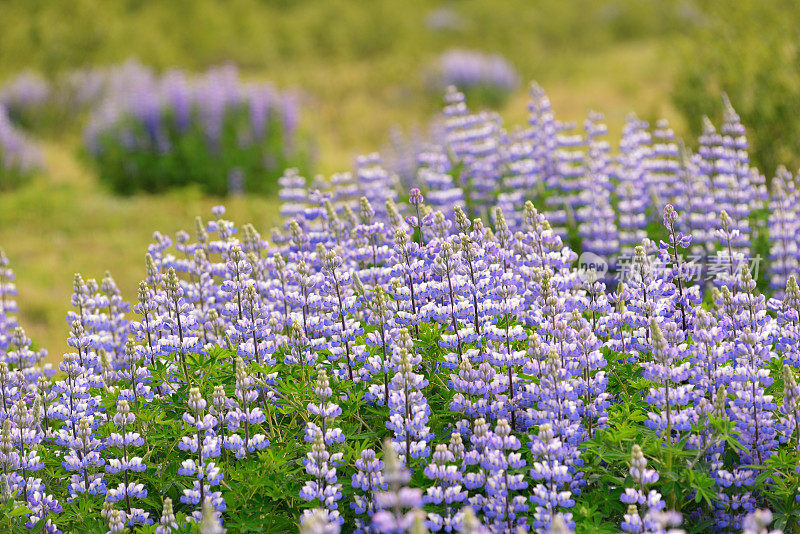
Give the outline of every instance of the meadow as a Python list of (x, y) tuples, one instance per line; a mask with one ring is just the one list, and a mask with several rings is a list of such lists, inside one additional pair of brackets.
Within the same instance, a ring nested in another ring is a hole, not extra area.
[[(798, 86), (787, 66), (796, 49), (788, 40), (748, 46), (754, 19), (788, 28), (796, 9), (742, 3), (722, 14), (715, 3), (571, 2), (407, 2), (401, 11), (389, 1), (263, 2), (255, 0), (97, 3), (86, 0), (68, 6), (45, 2), (9, 2), (0, 31), (0, 145), (0, 529), (9, 532), (297, 532), (630, 533), (735, 532), (765, 534), (800, 531), (800, 250), (800, 195), (789, 101)], [(775, 95), (754, 101), (751, 96), (765, 86)]]

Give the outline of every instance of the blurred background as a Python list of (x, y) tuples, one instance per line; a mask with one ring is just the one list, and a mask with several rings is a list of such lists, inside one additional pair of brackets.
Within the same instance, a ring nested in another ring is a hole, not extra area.
[(233, 220), (253, 223), (265, 236), (277, 219), (276, 181), (285, 167), (296, 167), (306, 175), (350, 170), (357, 155), (424, 141), (431, 121), (441, 109), (444, 88), (452, 83), (465, 90), (470, 107), (497, 109), (508, 125), (525, 125), (530, 81), (536, 81), (548, 92), (558, 120), (582, 120), (590, 109), (603, 112), (614, 140), (630, 112), (652, 123), (665, 116), (679, 135), (696, 136), (706, 114), (717, 122), (722, 112), (722, 92), (726, 93), (748, 129), (753, 161), (770, 177), (780, 161), (795, 169), (800, 162), (800, 62), (800, 6), (795, 1), (517, 0), (494, 1), (388, 0), (71, 0), (5, 0), (0, 23), (0, 240), (17, 276), (21, 322), (35, 342), (58, 357), (65, 350), (66, 316), (73, 272), (100, 279), (109, 269), (127, 299), (135, 299), (135, 286), (144, 275), (144, 254), (155, 230), (171, 236), (180, 229), (193, 230), (195, 214), (207, 215), (211, 206), (224, 202)]

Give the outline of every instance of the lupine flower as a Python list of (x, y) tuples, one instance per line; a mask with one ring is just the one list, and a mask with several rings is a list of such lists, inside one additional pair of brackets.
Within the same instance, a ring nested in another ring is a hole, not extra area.
[(235, 399), (229, 400), (224, 397), (224, 391), (216, 393), (215, 402), (221, 423), (224, 419), (227, 423), (227, 430), (233, 433), (225, 438), (224, 429), (220, 428), (221, 437), (224, 448), (233, 452), (237, 458), (243, 458), (250, 454), (263, 449), (269, 446), (270, 440), (262, 433), (257, 433), (258, 427), (266, 421), (266, 417), (261, 408), (252, 405), (259, 397), (259, 393), (255, 386), (255, 379), (249, 375), (241, 358), (236, 357), (236, 376)]
[(484, 87), (502, 92), (511, 91), (518, 84), (518, 76), (515, 70), (501, 55), (488, 55), (478, 52), (466, 50), (451, 50), (442, 55), (439, 60), (439, 65), (442, 87), (453, 85), (463, 90), (479, 87)]
[(552, 521), (556, 514), (559, 514), (566, 524), (572, 529), (572, 513), (560, 511), (567, 510), (575, 505), (569, 487), (572, 477), (569, 471), (569, 466), (562, 461), (568, 446), (554, 435), (553, 428), (548, 422), (540, 426), (537, 438), (531, 445), (534, 460), (530, 474), (531, 478), (537, 482), (530, 496), (530, 500), (535, 506), (535, 512), (533, 516), (532, 526), (537, 529), (546, 528)]
[(376, 505), (377, 509), (372, 518), (372, 527), (377, 532), (393, 534), (406, 532), (411, 530), (412, 525), (425, 515), (421, 509), (423, 503), (422, 490), (406, 486), (410, 479), (410, 473), (398, 457), (392, 445), (387, 442), (384, 446), (384, 464), (383, 477), (388, 489), (376, 495)]
[[(220, 439), (214, 434), (214, 429), (218, 423), (217, 418), (210, 413), (206, 413), (207, 402), (203, 398), (198, 388), (194, 387), (189, 390), (188, 411), (183, 414), (183, 420), (189, 428), (191, 433), (183, 437), (178, 444), (179, 449), (196, 455), (197, 459), (191, 458), (183, 461), (178, 471), (179, 475), (192, 477), (192, 484), (190, 488), (185, 488), (181, 497), (181, 502), (193, 507), (202, 506), (207, 498), (211, 499), (213, 506), (218, 513), (225, 511), (226, 505), (220, 491), (212, 491), (213, 487), (219, 485), (224, 476), (220, 468), (211, 459), (219, 457), (220, 453)], [(194, 521), (201, 522), (203, 514), (201, 508), (194, 511), (190, 517)]]
[(341, 527), (338, 520), (338, 512), (332, 512), (324, 508), (314, 508), (306, 513), (301, 521), (300, 530), (301, 534), (339, 534)]
[(162, 512), (158, 527), (155, 529), (156, 534), (170, 534), (178, 529), (178, 525), (175, 519), (172, 506), (172, 500), (167, 496), (164, 500)]
[(125, 509), (124, 513), (121, 517), (122, 523), (132, 527), (135, 523), (150, 524), (149, 513), (140, 508), (132, 507), (132, 500), (144, 499), (148, 494), (143, 484), (131, 481), (131, 474), (144, 471), (146, 466), (141, 457), (131, 455), (130, 449), (140, 447), (144, 444), (144, 440), (138, 432), (133, 431), (133, 426), (136, 420), (135, 414), (131, 412), (127, 399), (121, 399), (118, 403), (118, 409), (113, 419), (117, 432), (112, 433), (106, 441), (106, 447), (121, 449), (121, 456), (117, 458), (109, 458), (105, 466), (106, 472), (110, 474), (122, 474), (122, 482), (116, 487), (109, 488), (106, 499), (110, 503), (122, 502)]
[(644, 376), (653, 382), (655, 386), (648, 393), (646, 400), (654, 408), (648, 414), (648, 421), (644, 424), (652, 429), (668, 443), (673, 443), (674, 436), (690, 430), (690, 411), (685, 408), (693, 400), (693, 386), (685, 384), (689, 375), (689, 363), (679, 363), (682, 358), (681, 345), (683, 341), (683, 335), (677, 324), (671, 321), (666, 321), (660, 326), (656, 318), (650, 320), (650, 336), (652, 348), (653, 361), (644, 363)]
[(772, 514), (769, 510), (761, 509), (753, 512), (746, 517), (743, 523), (743, 534), (780, 534), (781, 530), (769, 530), (768, 528), (772, 520)]
[[(437, 532), (443, 529), (447, 532), (452, 531), (458, 524), (458, 509), (468, 496), (462, 485), (463, 475), (458, 468), (456, 454), (446, 445), (439, 444), (432, 456), (432, 461), (424, 470), (426, 477), (432, 480), (433, 484), (427, 488), (423, 501), (429, 505), (433, 505), (437, 508), (443, 508), (443, 513), (433, 512), (428, 512), (426, 524), (430, 530)], [(460, 442), (460, 434), (453, 433), (455, 440), (451, 439), (455, 450)]]
[(412, 355), (406, 347), (402, 346), (393, 351), (392, 365), (396, 372), (392, 379), (390, 386), (389, 406), (390, 414), (386, 426), (395, 433), (392, 445), (399, 461), (408, 467), (414, 459), (430, 456), (430, 442), (433, 437), (427, 424), (431, 412), (422, 390), (428, 385), (424, 376), (415, 372), (415, 367), (421, 363), (421, 356)]
[(387, 487), (383, 479), (382, 472), (385, 463), (376, 457), (375, 451), (371, 449), (366, 449), (361, 452), (361, 457), (355, 461), (356, 472), (352, 477), (352, 484), (353, 488), (361, 491), (354, 495), (354, 500), (350, 506), (358, 516), (367, 516), (364, 518), (358, 517), (356, 521), (356, 531), (366, 533), (371, 532), (370, 527), (372, 517), (376, 509), (375, 500), (376, 494), (381, 491), (385, 491)]
[[(343, 412), (337, 404), (329, 401), (333, 394), (325, 369), (321, 369), (318, 374), (316, 385), (314, 392), (320, 403), (309, 403), (308, 408), (310, 414), (320, 417), (320, 425), (310, 422), (306, 424), (305, 440), (312, 443), (311, 450), (303, 462), (307, 473), (314, 478), (306, 482), (300, 493), (301, 499), (308, 501), (317, 501), (319, 507), (329, 510), (329, 518), (341, 525), (344, 519), (339, 515), (337, 501), (341, 499), (341, 485), (338, 481), (337, 468), (342, 461), (343, 453), (339, 452), (331, 454), (328, 449), (331, 445), (343, 442), (345, 438), (340, 428), (330, 427), (332, 420)], [(305, 523), (313, 514), (312, 510), (307, 510), (300, 522)]]
[(503, 530), (511, 531), (526, 525), (527, 500), (524, 496), (515, 493), (527, 489), (528, 485), (521, 471), (527, 464), (518, 451), (521, 446), (519, 439), (511, 434), (511, 428), (505, 419), (499, 419), (494, 431), (489, 437), (481, 465), (487, 471), (486, 488), (486, 499), (484, 503), (484, 512), (496, 530)]

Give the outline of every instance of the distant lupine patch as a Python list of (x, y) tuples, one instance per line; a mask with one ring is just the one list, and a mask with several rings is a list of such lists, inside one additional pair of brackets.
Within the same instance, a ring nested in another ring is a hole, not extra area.
[(28, 128), (34, 120), (35, 116), (50, 100), (52, 96), (52, 91), (48, 82), (41, 76), (29, 71), (25, 71), (6, 83), (0, 90), (0, 106), (4, 107), (9, 117), (14, 123)]
[(439, 91), (448, 86), (454, 86), (463, 91), (491, 99), (489, 103), (494, 103), (498, 100), (503, 98), (516, 88), (519, 83), (519, 76), (512, 64), (502, 56), (498, 54), (489, 54), (478, 51), (455, 49), (444, 53), (439, 57), (435, 70), (433, 84)]
[(15, 187), (24, 182), (43, 167), (43, 159), (40, 149), (30, 138), (11, 121), (4, 107), (0, 105), (0, 189), (9, 189)]
[(448, 7), (440, 7), (427, 13), (425, 17), (425, 25), (429, 30), (441, 32), (446, 31), (456, 31), (462, 29), (465, 24), (464, 18), (456, 11)]
[(97, 86), (97, 79), (87, 72), (84, 85), (77, 84), (76, 95), (83, 97), (82, 91), (104, 93), (103, 101), (92, 112), (84, 134), (86, 149), (97, 162), (101, 180), (118, 192), (129, 193), (140, 190), (155, 192), (178, 186), (197, 184), (208, 193), (219, 195), (242, 191), (260, 193), (274, 191), (277, 177), (288, 163), (303, 164), (297, 139), (297, 103), (292, 94), (280, 92), (270, 85), (242, 82), (233, 66), (216, 67), (197, 77), (176, 69), (161, 75), (136, 64), (128, 64), (123, 68), (112, 70), (101, 91)]

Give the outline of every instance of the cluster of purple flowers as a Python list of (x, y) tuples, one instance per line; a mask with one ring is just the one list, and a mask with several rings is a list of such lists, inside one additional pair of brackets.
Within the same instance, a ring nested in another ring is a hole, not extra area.
[(8, 82), (0, 88), (0, 107), (4, 108), (10, 117), (16, 122), (24, 120), (25, 116), (48, 103), (52, 96), (52, 91), (50, 86), (44, 78), (30, 71), (24, 71)]
[[(706, 289), (690, 280), (680, 252), (695, 247), (739, 262), (750, 241), (742, 204), (764, 206), (763, 185), (747, 167), (746, 142), (731, 110), (719, 135), (709, 129), (698, 157), (677, 153), (667, 125), (661, 123), (651, 137), (642, 122), (631, 120), (618, 162), (610, 157), (599, 114), (585, 123), (585, 139), (555, 123), (543, 92), (536, 88), (530, 130), (507, 136), (495, 115), (469, 115), (462, 94), (448, 92), (446, 146), (431, 147), (421, 160), (427, 181), (405, 193), (375, 155), (360, 159), (355, 172), (307, 180), (294, 170), (281, 178), (284, 223), (266, 241), (252, 225), (237, 227), (219, 206), (190, 233), (154, 234), (133, 313), (108, 273), (99, 283), (76, 274), (69, 320), (71, 352), (64, 355), (55, 381), (15, 321), (13, 275), (0, 255), (0, 474), (8, 488), (3, 498), (28, 506), (22, 514), (33, 528), (57, 531), (63, 503), (87, 506), (100, 500), (111, 532), (159, 521), (158, 533), (179, 530), (176, 512), (216, 533), (227, 520), (226, 481), (239, 464), (258, 465), (271, 447), (285, 439), (277, 412), (293, 404), (286, 392), (297, 380), (310, 401), (289, 419), (304, 419), (303, 486), (295, 496), (307, 502), (301, 520), (303, 532), (337, 532), (342, 528), (368, 532), (571, 532), (576, 526), (576, 505), (599, 482), (585, 466), (587, 444), (608, 428), (611, 408), (626, 400), (609, 389), (610, 376), (621, 362), (639, 376), (642, 431), (668, 452), (681, 443), (709, 483), (707, 508), (692, 507), (692, 519), (721, 532), (763, 530), (770, 521), (757, 478), (774, 457), (797, 453), (800, 290), (795, 272), (787, 270), (784, 290), (767, 300), (748, 269), (736, 269)], [(601, 489), (623, 493), (619, 527), (626, 532), (665, 532), (681, 520), (655, 488), (660, 479), (640, 447), (632, 447), (627, 489), (616, 483)], [(172, 425), (177, 432), (179, 502), (165, 501), (162, 510), (148, 508), (148, 495), (160, 490), (141, 481), (155, 466), (140, 410), (161, 401), (181, 415)], [(619, 223), (619, 245), (633, 249), (632, 275), (615, 287), (608, 287), (599, 272), (576, 269), (577, 253), (564, 243), (573, 228), (599, 253), (605, 240), (590, 229), (599, 220), (604, 237)], [(719, 212), (701, 229), (684, 183), (719, 192)], [(202, 363), (208, 358), (232, 376), (231, 387), (202, 383)], [(659, 244), (644, 235), (649, 209), (658, 207)], [(369, 436), (346, 436), (343, 405)], [(42, 477), (41, 450), (62, 462)], [(539, 210), (531, 199), (540, 188), (553, 193)], [(383, 424), (368, 429), (359, 418), (367, 411)], [(772, 385), (777, 378), (785, 385), (779, 400)], [(370, 447), (385, 439), (382, 455)], [(697, 228), (707, 241), (694, 243)]]
[(453, 49), (442, 54), (438, 59), (437, 72), (437, 85), (440, 89), (452, 85), (462, 90), (468, 90), (482, 88), (507, 93), (516, 88), (519, 83), (519, 76), (515, 69), (505, 58), (497, 54), (489, 54), (471, 50)]
[(11, 120), (5, 107), (0, 104), (0, 188), (12, 187), (25, 177), (42, 168), (44, 164), (43, 158), (40, 148), (17, 126)]
[[(270, 84), (241, 81), (237, 69), (231, 65), (212, 68), (198, 76), (176, 69), (159, 74), (137, 63), (130, 62), (105, 72), (98, 83), (96, 73), (88, 72), (74, 90), (76, 99), (100, 98), (92, 108), (84, 134), (85, 147), (101, 166), (101, 178), (112, 180), (112, 185), (123, 192), (144, 188), (152, 191), (197, 182), (213, 194), (268, 191), (273, 183), (265, 177), (276, 175), (297, 151), (298, 104), (295, 94), (279, 91)], [(122, 173), (106, 166), (126, 167)]]
[[(113, 130), (123, 144), (130, 147), (144, 143), (156, 150), (167, 151), (171, 149), (168, 130), (186, 131), (195, 122), (201, 123), (210, 148), (219, 144), (227, 114), (244, 107), (251, 122), (249, 132), (240, 132), (242, 144), (253, 143), (264, 136), (270, 120), (280, 118), (277, 124), (285, 128), (288, 138), (292, 137), (296, 128), (297, 112), (295, 99), (289, 94), (282, 94), (270, 85), (244, 83), (240, 81), (236, 68), (232, 66), (214, 67), (202, 75), (194, 76), (179, 70), (172, 70), (160, 75), (136, 62), (129, 62), (118, 68), (108, 70), (101, 102), (96, 106), (84, 135), (88, 149), (93, 153), (102, 151), (98, 138)], [(140, 124), (144, 131), (140, 132), (130, 127), (117, 131), (120, 122), (130, 119)]]

